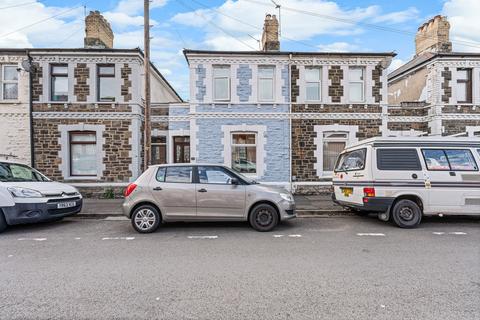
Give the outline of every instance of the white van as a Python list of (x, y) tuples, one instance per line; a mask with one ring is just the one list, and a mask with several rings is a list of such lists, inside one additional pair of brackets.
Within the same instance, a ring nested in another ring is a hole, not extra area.
[(381, 220), (387, 221), (391, 218), (401, 228), (413, 228), (419, 224), (423, 215), (480, 215), (480, 138), (428, 137), (398, 137), (394, 138), (375, 138), (364, 140), (355, 145), (349, 146), (340, 154), (336, 164), (333, 180), (334, 192), (333, 199), (336, 203), (360, 212), (376, 212)]

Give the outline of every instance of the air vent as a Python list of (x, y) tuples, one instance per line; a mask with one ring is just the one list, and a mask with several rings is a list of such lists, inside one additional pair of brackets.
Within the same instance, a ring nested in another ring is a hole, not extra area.
[(377, 168), (380, 170), (396, 170), (400, 171), (413, 170), (421, 170), (421, 166), (416, 149), (389, 149), (377, 149)]

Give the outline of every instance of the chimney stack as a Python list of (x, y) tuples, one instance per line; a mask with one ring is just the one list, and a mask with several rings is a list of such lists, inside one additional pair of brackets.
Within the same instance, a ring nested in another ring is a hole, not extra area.
[(279, 24), (277, 19), (275, 15), (267, 14), (265, 18), (262, 37), (262, 51), (280, 51), (280, 44), (278, 34), (279, 28)]
[(89, 15), (85, 19), (85, 29), (84, 48), (113, 48), (113, 42), (114, 36), (110, 25), (106, 19), (101, 15), (99, 11), (90, 11)]
[(438, 15), (433, 18), (419, 27), (416, 36), (415, 40), (416, 50), (416, 56), (423, 54), (421, 53), (431, 52), (435, 53), (450, 52), (452, 51), (452, 44), (449, 40), (449, 34), (450, 24), (445, 16)]

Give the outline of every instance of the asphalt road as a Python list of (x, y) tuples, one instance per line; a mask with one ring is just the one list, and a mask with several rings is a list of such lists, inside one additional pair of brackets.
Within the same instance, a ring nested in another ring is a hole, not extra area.
[(61, 222), (11, 228), (0, 236), (0, 319), (300, 319), (480, 319), (480, 219), (426, 218), (419, 229), (403, 230), (372, 218), (338, 217), (334, 218), (304, 218), (285, 223), (272, 233), (257, 233), (242, 223), (179, 223), (167, 225), (150, 235), (141, 235), (134, 232), (128, 221), (113, 221), (70, 219)]

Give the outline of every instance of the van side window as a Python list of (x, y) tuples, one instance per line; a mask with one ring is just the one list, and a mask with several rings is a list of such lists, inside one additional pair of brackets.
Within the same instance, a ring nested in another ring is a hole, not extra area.
[(377, 168), (380, 170), (395, 170), (399, 171), (408, 170), (422, 170), (417, 151), (416, 149), (393, 149), (389, 148), (387, 149), (377, 149)]
[(360, 149), (341, 154), (336, 166), (335, 171), (350, 171), (363, 170), (365, 167), (365, 161), (366, 149)]
[(164, 168), (159, 168), (156, 175), (156, 180), (159, 182), (165, 182), (165, 176), (166, 168), (162, 167)]
[(448, 160), (450, 164), (451, 170), (464, 171), (477, 171), (478, 169), (477, 165), (470, 150), (465, 149), (461, 150), (450, 150), (446, 149), (445, 152), (447, 156)]
[(434, 149), (424, 149), (422, 151), (425, 161), (428, 170), (439, 171), (449, 171), (450, 167), (445, 153), (444, 150)]

